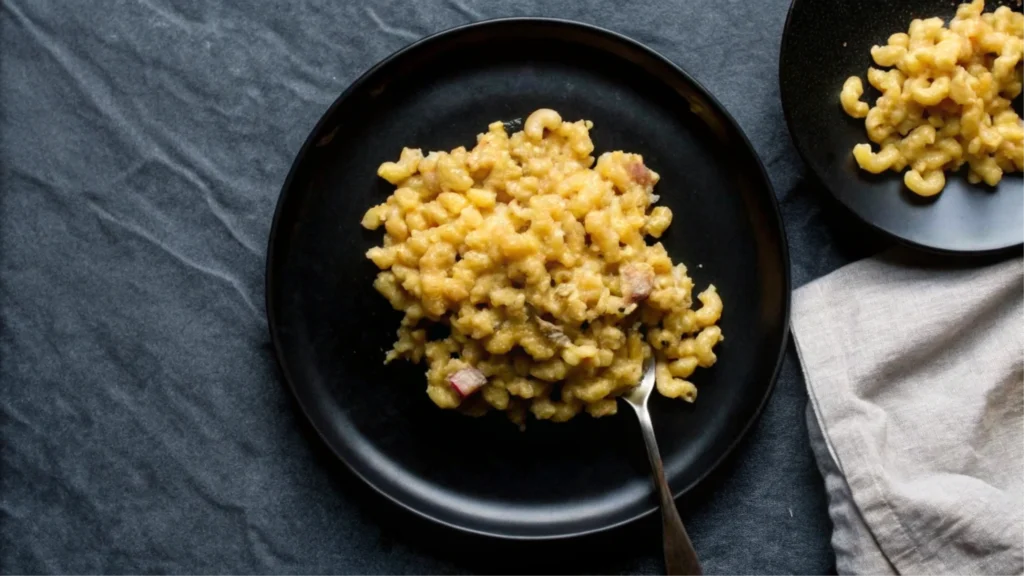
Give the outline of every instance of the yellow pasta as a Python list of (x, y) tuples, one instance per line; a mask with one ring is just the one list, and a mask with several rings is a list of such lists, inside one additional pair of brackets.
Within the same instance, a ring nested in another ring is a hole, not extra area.
[(862, 118), (868, 115), (869, 105), (859, 100), (864, 93), (863, 85), (860, 78), (854, 76), (847, 79), (844, 85), (840, 95), (841, 104), (848, 115), (857, 118)]
[(875, 64), (891, 70), (868, 69), (868, 82), (882, 93), (873, 107), (862, 101), (863, 85), (856, 75), (846, 80), (839, 95), (842, 109), (853, 118), (864, 118), (867, 137), (881, 148), (876, 153), (868, 142), (854, 146), (853, 155), (860, 168), (873, 173), (910, 168), (903, 177), (908, 189), (922, 196), (935, 196), (945, 187), (945, 172), (968, 164), (968, 181), (996, 186), (1005, 173), (1024, 170), (1024, 126), (1010, 102), (1022, 92), (1021, 58), (1024, 53), (1024, 15), (1005, 7), (984, 14), (984, 0), (976, 0), (960, 6), (947, 28), (941, 18), (913, 19), (907, 33), (892, 34), (885, 46), (874, 46), (870, 52)]
[[(709, 367), (717, 361), (713, 349), (723, 338), (718, 322), (724, 306), (713, 284), (697, 296), (701, 306), (693, 310), (692, 282), (684, 265), (674, 264), (661, 243), (647, 245), (646, 236), (660, 237), (672, 222), (671, 209), (654, 205), (658, 174), (646, 167), (641, 156), (615, 150), (594, 160), (589, 121), (566, 122), (555, 110), (541, 109), (526, 118), (523, 131), (508, 135), (501, 121), (492, 123), (473, 148), (429, 153), (404, 148), (398, 161), (382, 163), (377, 173), (397, 188), (385, 202), (366, 211), (361, 225), (372, 230), (384, 227), (384, 243), (369, 250), (366, 256), (381, 269), (373, 285), (403, 316), (395, 345), (384, 362), (400, 359), (427, 363), (427, 395), (438, 406), (477, 416), (491, 409), (503, 411), (521, 426), (528, 411), (538, 418), (562, 422), (584, 411), (596, 418), (617, 413), (615, 398), (638, 384), (645, 358), (655, 359), (657, 389), (666, 396), (694, 402), (698, 389), (686, 379), (699, 367)], [(451, 334), (430, 340), (427, 327), (445, 325)]]

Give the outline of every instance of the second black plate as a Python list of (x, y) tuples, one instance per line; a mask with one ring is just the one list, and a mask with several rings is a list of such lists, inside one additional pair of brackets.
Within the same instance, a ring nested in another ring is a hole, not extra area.
[(363, 254), (381, 238), (358, 225), (364, 212), (394, 190), (375, 175), (379, 163), (396, 158), (404, 145), (436, 151), (471, 145), (493, 120), (514, 121), (541, 107), (556, 108), (566, 119), (593, 119), (596, 151), (625, 150), (639, 153), (663, 177), (657, 190), (676, 218), (663, 240), (673, 259), (687, 263), (699, 288), (715, 282), (725, 301), (719, 364), (694, 376), (701, 394), (696, 405), (656, 398), (651, 407), (669, 481), (677, 494), (694, 485), (721, 460), (753, 422), (774, 384), (787, 334), (790, 285), (785, 239), (773, 192), (759, 160), (732, 119), (703, 89), (670, 62), (631, 40), (600, 29), (562, 21), (515, 19), (481, 23), (441, 33), (399, 52), (364, 75), (331, 106), (300, 151), (280, 196), (268, 250), (267, 305), (271, 333), (283, 372), (307, 416), (331, 448), (364, 480), (395, 502), (419, 514), (460, 529), (509, 538), (563, 537), (605, 529), (653, 512), (656, 505), (638, 424), (625, 408), (618, 416), (595, 420), (583, 415), (564, 425), (530, 420), (523, 433), (497, 413), (477, 420), (436, 408), (425, 394), (424, 367), (401, 362), (383, 366), (384, 351), (392, 346), (400, 317), (371, 286), (377, 270)]
[[(957, 2), (941, 0), (793, 0), (786, 24), (780, 56), (780, 89), (785, 116), (796, 147), (812, 172), (841, 203), (870, 225), (906, 243), (933, 251), (957, 253), (988, 253), (1021, 246), (1024, 241), (1024, 184), (1020, 173), (1008, 174), (996, 188), (966, 182), (966, 169), (957, 174), (947, 174), (947, 186), (937, 197), (921, 198), (905, 188), (902, 175), (890, 171), (876, 176), (860, 170), (852, 156), (853, 145), (867, 141), (863, 119), (854, 119), (844, 114), (838, 99), (844, 81), (853, 74), (861, 77), (866, 90), (863, 100), (872, 104), (879, 94), (866, 81), (867, 68), (874, 65), (869, 51), (874, 44), (885, 44), (890, 34), (906, 31), (912, 19), (938, 16), (948, 20), (955, 14)], [(1002, 3), (1020, 9), (1015, 0), (989, 1), (988, 10)], [(1020, 99), (1014, 106), (1020, 111)]]

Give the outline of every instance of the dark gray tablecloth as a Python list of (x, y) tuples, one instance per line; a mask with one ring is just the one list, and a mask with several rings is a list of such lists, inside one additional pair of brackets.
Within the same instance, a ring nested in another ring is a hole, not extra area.
[[(547, 14), (597, 24), (641, 40), (685, 68), (722, 101), (746, 131), (770, 172), (782, 206), (791, 245), (794, 283), (798, 286), (876, 248), (809, 183), (786, 131), (777, 90), (777, 56), (788, 1), (669, 1), (642, 3), (542, 1), (507, 3), (462, 0), (257, 2), (160, 0), (88, 2), (4, 0), (0, 21), (0, 413), (0, 571), (5, 572), (549, 572), (654, 573), (661, 570), (659, 524), (654, 518), (599, 537), (553, 544), (512, 544), (467, 537), (427, 524), (385, 502), (335, 461), (302, 421), (277, 372), (263, 312), (264, 249), (278, 192), (295, 153), (322, 112), (347, 85), (375, 62), (424, 35), (467, 22), (499, 16)], [(791, 349), (776, 390), (759, 423), (730, 460), (683, 503), (685, 520), (709, 573), (820, 573), (833, 569), (829, 525), (821, 480), (812, 459), (802, 415), (807, 394)]]

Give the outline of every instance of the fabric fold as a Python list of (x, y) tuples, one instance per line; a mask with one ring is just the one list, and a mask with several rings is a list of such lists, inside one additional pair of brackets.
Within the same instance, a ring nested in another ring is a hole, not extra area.
[(1024, 261), (1018, 257), (989, 266), (955, 267), (916, 264), (900, 250), (853, 264), (795, 291), (792, 329), (807, 384), (813, 414), (807, 414), (810, 434), (829, 495), (838, 571), (846, 573), (1016, 573), (1024, 572), (1024, 282)]

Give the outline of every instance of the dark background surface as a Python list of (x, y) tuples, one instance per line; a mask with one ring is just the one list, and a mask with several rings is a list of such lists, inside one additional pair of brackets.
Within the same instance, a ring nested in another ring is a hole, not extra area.
[[(0, 21), (0, 572), (326, 573), (541, 572), (658, 573), (661, 567), (659, 523), (654, 517), (606, 534), (569, 542), (518, 544), (468, 537), (428, 524), (385, 502), (338, 463), (302, 420), (277, 371), (263, 314), (264, 253), (275, 201), (293, 157), (322, 112), (347, 85), (379, 59), (425, 35), (474, 20), (513, 15), (551, 15), (601, 25), (645, 43), (686, 69), (725, 105), (746, 132), (770, 173), (787, 225), (795, 287), (878, 249), (879, 241), (835, 207), (807, 177), (785, 130), (777, 89), (777, 56), (787, 5), (786, 0), (629, 3), (400, 1), (263, 3), (166, 1), (75, 3), (35, 0), (3, 0)], [(806, 390), (791, 346), (777, 388), (760, 421), (724, 466), (679, 504), (708, 573), (821, 573), (834, 569), (825, 497), (803, 425)]]

